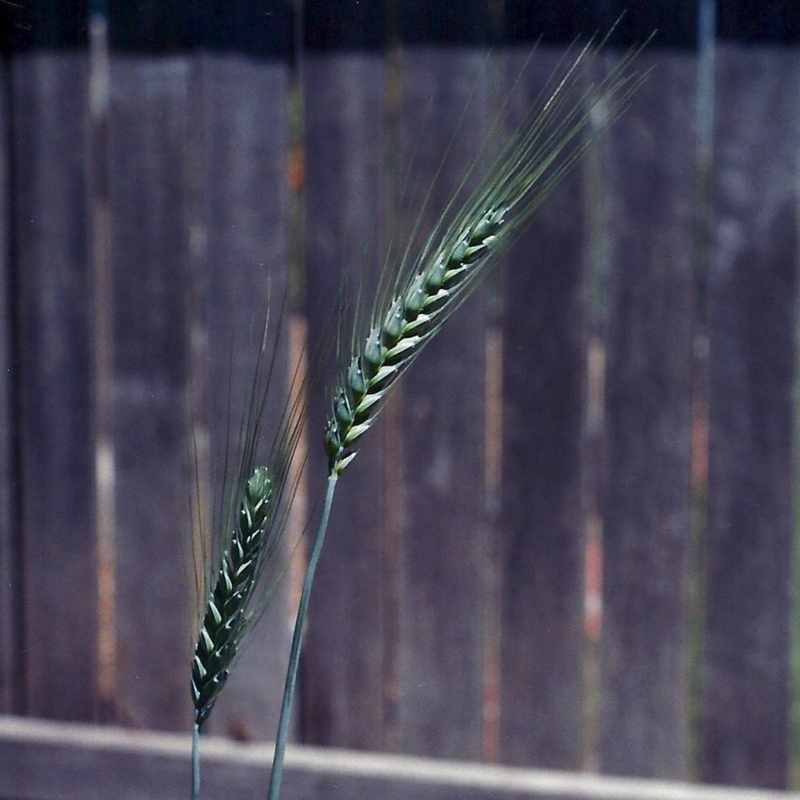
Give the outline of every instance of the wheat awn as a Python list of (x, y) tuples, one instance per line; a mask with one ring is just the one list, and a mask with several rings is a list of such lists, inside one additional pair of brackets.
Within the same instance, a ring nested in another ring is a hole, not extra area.
[[(533, 111), (518, 135), (511, 138), (482, 180), (450, 222), (439, 222), (415, 260), (401, 258), (388, 299), (379, 291), (368, 333), (354, 348), (333, 392), (323, 439), (328, 459), (328, 481), (321, 515), (305, 578), (294, 630), (267, 799), (278, 800), (303, 628), (315, 572), (324, 541), (337, 481), (357, 454), (357, 445), (374, 422), (390, 390), (511, 243), (515, 233), (524, 225), (556, 184), (560, 182), (598, 135), (600, 126), (594, 124), (595, 112), (602, 109), (606, 124), (616, 117), (643, 78), (628, 69), (636, 52), (629, 53), (597, 86), (585, 88), (581, 66), (589, 63), (603, 42), (590, 41), (570, 63), (541, 107)], [(458, 202), (458, 192), (441, 217), (445, 220)], [(389, 261), (383, 270), (393, 269)]]

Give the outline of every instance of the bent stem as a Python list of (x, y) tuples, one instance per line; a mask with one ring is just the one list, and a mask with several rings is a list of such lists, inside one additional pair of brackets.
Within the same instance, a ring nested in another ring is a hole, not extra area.
[(303, 627), (309, 603), (315, 572), (321, 554), (330, 515), (338, 474), (332, 470), (328, 477), (325, 496), (319, 524), (304, 580), (294, 628), (277, 733), (267, 800), (278, 800), (281, 784), (285, 749), (288, 737), (289, 725), (299, 662)]

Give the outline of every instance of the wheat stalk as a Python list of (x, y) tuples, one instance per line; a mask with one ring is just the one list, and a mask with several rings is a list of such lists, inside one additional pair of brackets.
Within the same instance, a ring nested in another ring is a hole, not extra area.
[[(606, 124), (615, 117), (642, 79), (627, 71), (635, 52), (628, 54), (596, 87), (584, 87), (582, 66), (593, 57), (599, 43), (592, 41), (569, 64), (542, 107), (534, 110), (518, 135), (511, 138), (489, 169), (486, 176), (449, 223), (440, 221), (414, 261), (401, 260), (387, 301), (380, 290), (367, 336), (355, 346), (333, 392), (324, 437), (329, 470), (322, 511), (302, 590), (292, 642), (267, 800), (279, 799), (284, 753), (299, 661), (302, 632), (315, 572), (321, 554), (338, 479), (357, 454), (357, 445), (374, 422), (390, 390), (503, 253), (518, 232), (557, 183), (562, 180), (599, 133), (594, 123), (595, 111), (602, 110)], [(446, 218), (457, 202), (458, 192), (441, 217)], [(463, 180), (462, 187), (474, 168), (474, 164)]]

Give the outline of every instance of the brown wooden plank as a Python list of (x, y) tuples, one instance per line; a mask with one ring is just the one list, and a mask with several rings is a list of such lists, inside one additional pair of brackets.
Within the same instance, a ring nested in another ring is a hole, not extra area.
[[(385, 66), (380, 53), (309, 54), (304, 65), (306, 126), (306, 215), (307, 305), (310, 353), (328, 345), (331, 355), (321, 391), (317, 391), (311, 403), (309, 478), (312, 503), (320, 499), (325, 475), (322, 433), (334, 375), (335, 347), (330, 348), (331, 337), (336, 336), (335, 307), (344, 280), (352, 304), (361, 291), (367, 314), (385, 251)], [(335, 505), (311, 603), (302, 674), (302, 737), (308, 743), (375, 749), (385, 746), (384, 680), (386, 636), (383, 585), (385, 539), (383, 478), (385, 449), (382, 420), (368, 433), (360, 453), (339, 482)], [(349, 338), (343, 342), (343, 358), (349, 360)], [(361, 324), (358, 336), (367, 336)]]
[[(544, 204), (507, 259), (504, 269), (503, 340), (503, 459), (502, 512), (499, 527), (503, 551), (502, 592), (500, 740), (502, 759), (510, 763), (578, 769), (583, 759), (583, 610), (584, 520), (582, 496), (582, 439), (585, 362), (584, 269), (587, 224), (583, 186), (576, 175)], [(564, 50), (543, 48), (533, 54), (511, 100), (509, 126), (519, 125), (546, 84)], [(528, 52), (509, 57), (507, 85), (513, 85)]]
[(5, 144), (0, 147), (0, 362), (6, 365), (0, 377), (0, 712), (11, 713), (21, 710), (21, 678), (19, 674), (20, 660), (17, 655), (22, 649), (20, 618), (21, 587), (20, 576), (20, 545), (17, 508), (15, 438), (16, 409), (15, 392), (17, 369), (15, 354), (14, 274), (13, 270), (10, 216), (11, 212), (11, 162), (9, 126), (10, 120), (8, 100), (10, 92), (6, 91), (10, 77), (8, 62), (0, 64), (0, 84), (3, 88), (3, 94), (0, 98), (0, 140)]
[[(486, 538), (484, 476), (487, 311), (485, 290), (479, 289), (427, 348), (398, 388), (402, 429), (389, 457), (399, 460), (400, 517), (397, 572), (398, 612), (396, 741), (401, 752), (444, 757), (479, 758), (483, 750), (483, 642), (484, 600), (482, 585)], [(422, 238), (430, 232), (462, 178), (481, 150), (488, 128), (486, 54), (474, 49), (409, 46), (401, 54), (403, 89), (400, 114), (400, 174), (407, 182), (400, 194), (399, 246), (403, 248), (418, 224)], [(472, 108), (462, 117), (467, 102)]]
[(123, 722), (155, 728), (186, 729), (190, 728), (189, 673), (193, 615), (190, 611), (189, 501), (192, 484), (187, 417), (187, 391), (189, 370), (187, 332), (189, 238), (187, 224), (187, 103), (188, 59), (179, 57), (151, 61), (112, 54), (109, 124), (111, 243), (114, 330), (111, 404), (114, 465), (117, 633), (117, 713)]
[[(596, 800), (798, 800), (800, 794), (794, 793), (599, 776), (594, 774), (517, 769), (457, 762), (291, 746), (287, 751), (283, 800), (330, 800), (344, 796), (352, 800), (462, 800)], [(40, 721), (8, 717), (0, 718), (0, 764), (13, 764), (15, 769), (0, 769), (0, 796), (6, 800), (102, 800), (116, 796), (158, 800), (183, 800), (187, 794), (187, 767), (189, 744), (185, 736)], [(269, 744), (239, 744), (213, 737), (204, 741), (203, 797), (247, 800), (264, 794), (272, 751)]]
[[(202, 306), (199, 324), (205, 344), (196, 380), (204, 386), (205, 406), (197, 421), (208, 430), (209, 480), (216, 479), (214, 502), (220, 503), (222, 467), (226, 451), (235, 457), (239, 422), (249, 399), (264, 317), (271, 303), (271, 335), (264, 362), (278, 349), (260, 453), (266, 458), (286, 403), (288, 330), (285, 318), (280, 338), (276, 336), (287, 280), (287, 188), (285, 170), (287, 139), (288, 70), (283, 62), (256, 61), (230, 55), (217, 54), (198, 57), (195, 81), (199, 103), (197, 125), (200, 165), (196, 202), (197, 280)], [(245, 738), (273, 736), (277, 723), (290, 635), (288, 583), (284, 581), (274, 595), (234, 670), (208, 724), (209, 731)]]
[(788, 779), (790, 702), (790, 639), (793, 587), (792, 561), (794, 517), (793, 426), (798, 238), (797, 233), (797, 145), (800, 135), (800, 105), (798, 91), (798, 54), (788, 51), (721, 47), (717, 54), (717, 96), (709, 296), (710, 341), (709, 392), (710, 442), (704, 678), (700, 774), (708, 781), (782, 788)]
[(114, 618), (113, 487), (111, 464), (112, 458), (110, 427), (111, 408), (110, 397), (112, 350), (112, 312), (111, 273), (109, 253), (110, 229), (108, 187), (108, 132), (109, 68), (107, 38), (107, 20), (99, 14), (93, 14), (89, 25), (89, 127), (87, 149), (87, 193), (89, 197), (89, 259), (91, 266), (93, 341), (93, 425), (95, 456), (95, 529), (97, 553), (97, 636), (98, 666), (96, 700), (96, 720), (105, 721), (113, 718), (114, 711), (116, 622)]
[(21, 612), (24, 623), (24, 708), (29, 714), (68, 719), (90, 719), (93, 711), (96, 627), (92, 418), (91, 413), (91, 298), (87, 246), (86, 138), (87, 57), (85, 53), (32, 53), (16, 56), (11, 67), (15, 178), (14, 226), (17, 283), (19, 412), (19, 481), (24, 598)]
[(692, 128), (695, 61), (690, 55), (644, 53), (637, 62), (640, 68), (657, 65), (644, 87), (633, 98), (630, 108), (608, 134), (607, 190), (609, 266), (608, 289), (604, 519), (603, 535), (604, 561), (600, 692), (600, 769), (605, 772), (652, 777), (684, 778), (688, 767), (687, 628), (686, 592), (691, 513), (690, 485), (693, 303), (692, 220), (694, 150)]

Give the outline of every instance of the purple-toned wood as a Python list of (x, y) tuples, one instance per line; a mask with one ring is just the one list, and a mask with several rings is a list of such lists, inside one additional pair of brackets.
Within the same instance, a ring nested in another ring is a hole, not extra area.
[(722, 47), (717, 54), (717, 103), (712, 184), (711, 249), (709, 287), (709, 511), (706, 556), (706, 594), (700, 775), (708, 781), (779, 788), (787, 786), (789, 768), (791, 657), (795, 473), (794, 432), (798, 234), (798, 137), (800, 133), (799, 59), (794, 51)]
[[(503, 556), (502, 589), (500, 740), (500, 759), (511, 763), (567, 769), (579, 769), (583, 758), (584, 673), (583, 578), (585, 545), (582, 459), (586, 322), (584, 318), (584, 273), (588, 228), (583, 182), (578, 171), (545, 202), (506, 259), (503, 275), (503, 436), (502, 509), (499, 532)], [(547, 83), (563, 51), (546, 48), (535, 53), (519, 52), (508, 61), (509, 86), (520, 76), (510, 103), (509, 128), (520, 124)]]
[(621, 120), (609, 131), (607, 142), (606, 233), (609, 251), (607, 299), (603, 561), (603, 612), (601, 648), (599, 765), (602, 772), (683, 779), (687, 775), (689, 747), (687, 583), (692, 501), (690, 484), (691, 462), (693, 293), (694, 113), (693, 95), (696, 69), (694, 57), (674, 55), (667, 61), (647, 52), (638, 58), (640, 68), (655, 67)]
[(16, 643), (23, 670), (21, 677), (22, 710), (29, 714), (71, 720), (92, 719), (96, 656), (96, 623), (92, 413), (92, 315), (87, 230), (88, 223), (86, 173), (87, 128), (86, 87), (89, 66), (86, 52), (32, 52), (17, 55), (10, 66), (14, 172), (13, 229), (17, 332), (16, 395), (18, 467), (15, 490), (20, 498), (17, 531), (21, 539), (21, 598), (17, 598), (23, 641)]

